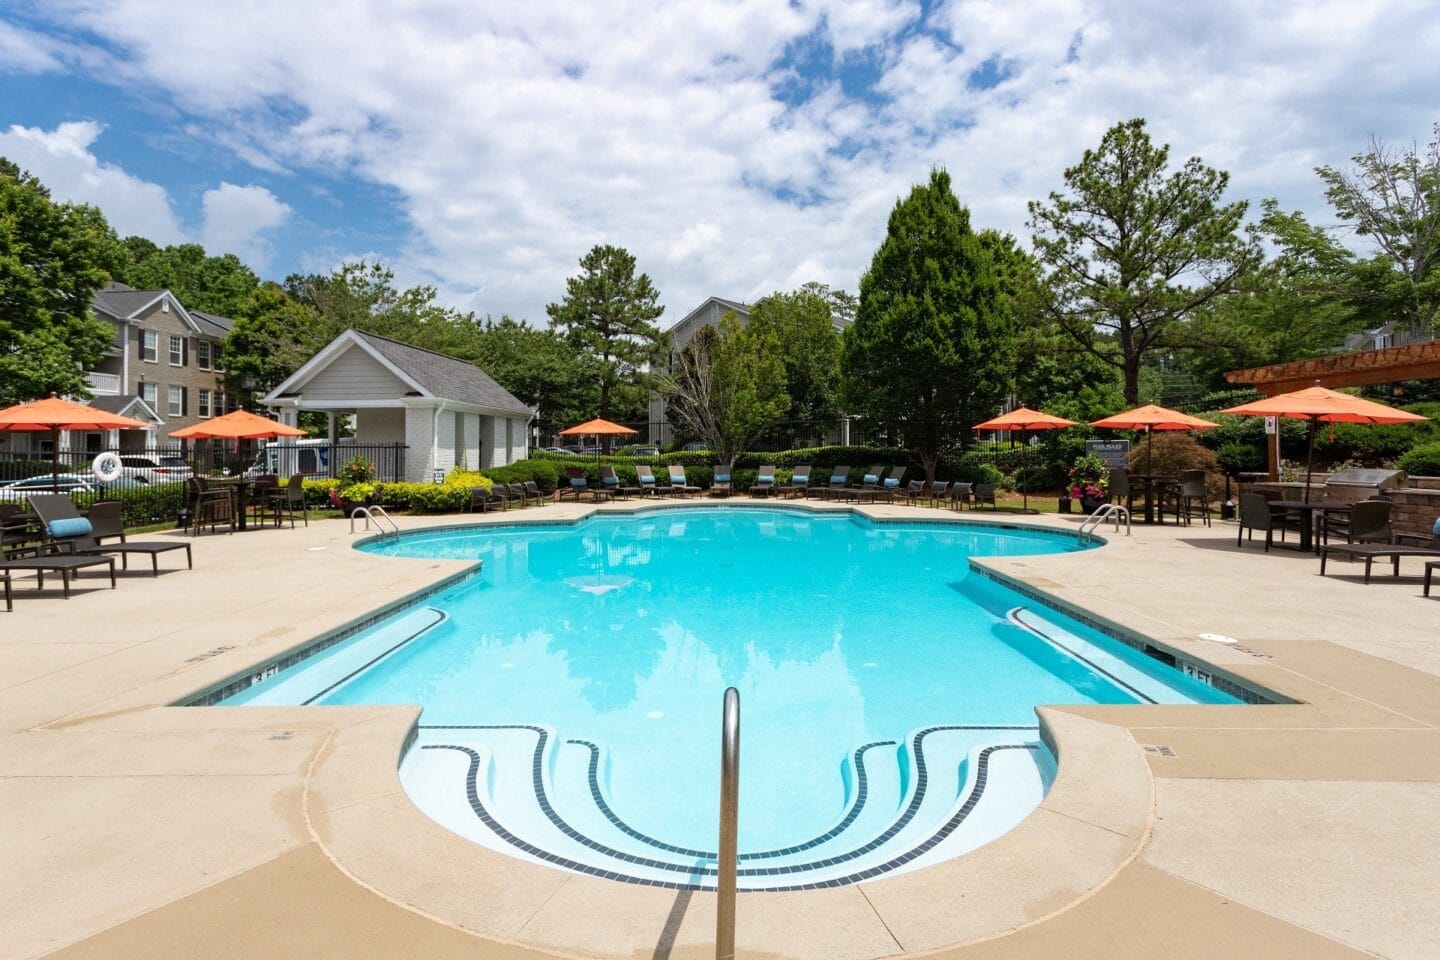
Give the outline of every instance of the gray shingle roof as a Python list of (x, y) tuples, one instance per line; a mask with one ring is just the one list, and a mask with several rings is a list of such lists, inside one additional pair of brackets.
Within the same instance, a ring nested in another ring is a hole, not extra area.
[(368, 344), (387, 360), (414, 380), (424, 389), (437, 397), (511, 413), (529, 416), (531, 410), (472, 363), (373, 334), (352, 331), (356, 337)]
[(142, 291), (116, 284), (111, 284), (94, 295), (93, 302), (107, 313), (120, 318), (127, 318), (157, 298), (162, 291), (158, 290)]
[[(88, 403), (96, 408), (113, 414), (134, 416), (138, 419), (146, 416), (148, 409), (138, 397), (131, 395), (100, 395), (92, 398)], [(127, 414), (127, 409), (138, 404), (140, 408), (131, 413)]]
[(188, 310), (189, 315), (195, 320), (200, 329), (201, 334), (219, 339), (223, 339), (232, 329), (234, 322), (231, 318), (210, 314), (195, 310)]

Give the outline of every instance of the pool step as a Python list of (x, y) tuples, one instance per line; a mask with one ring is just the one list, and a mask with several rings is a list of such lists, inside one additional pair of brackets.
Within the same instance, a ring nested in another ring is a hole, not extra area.
[[(508, 854), (584, 873), (645, 884), (685, 887), (714, 886), (713, 847), (686, 844), (630, 821), (608, 801), (603, 745), (577, 739), (559, 740), (552, 729), (536, 725), (424, 727), (401, 767), (402, 782), (425, 813), (464, 837)], [(858, 746), (846, 763), (847, 799), (843, 814), (827, 830), (777, 849), (741, 850), (739, 880), (742, 890), (842, 885), (915, 868), (972, 849), (1009, 830), (1038, 804), (1050, 779), (1035, 727), (936, 726), (910, 732), (902, 744), (884, 741)]]

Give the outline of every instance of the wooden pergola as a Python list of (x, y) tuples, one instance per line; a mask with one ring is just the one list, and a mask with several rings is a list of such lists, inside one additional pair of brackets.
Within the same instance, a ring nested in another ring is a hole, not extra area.
[[(1231, 384), (1252, 386), (1264, 396), (1269, 397), (1317, 385), (1334, 388), (1394, 383), (1399, 381), (1440, 379), (1440, 340), (1345, 354), (1339, 354), (1229, 372), (1225, 376)], [(1267, 445), (1270, 479), (1278, 478), (1279, 452), (1279, 431)]]

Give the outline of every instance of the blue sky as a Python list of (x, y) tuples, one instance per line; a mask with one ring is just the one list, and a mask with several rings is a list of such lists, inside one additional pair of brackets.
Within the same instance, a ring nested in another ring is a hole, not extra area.
[(0, 151), (43, 178), (59, 196), (98, 204), (121, 232), (237, 253), (266, 277), (329, 269), (347, 258), (383, 257), (406, 283), (433, 283), (453, 306), (541, 321), (586, 249), (599, 241), (627, 246), (658, 285), (671, 323), (710, 294), (745, 300), (814, 280), (855, 291), (896, 199), (937, 164), (947, 166), (975, 224), (1025, 234), (1025, 203), (1060, 187), (1062, 172), (1114, 122), (1141, 115), (1177, 159), (1195, 155), (1232, 173), (1232, 196), (1257, 202), (1267, 196), (1326, 220), (1314, 166), (1343, 163), (1374, 135), (1390, 141), (1428, 140), (1440, 113), (1440, 28), (1429, 4), (1404, 0), (1252, 4), (1235, 0), (1186, 5), (1128, 0), (731, 2), (474, 4), (468, 0), (339, 0), (319, 5), (270, 0), (217, 4), (194, 0), (38, 0), (0, 7)]

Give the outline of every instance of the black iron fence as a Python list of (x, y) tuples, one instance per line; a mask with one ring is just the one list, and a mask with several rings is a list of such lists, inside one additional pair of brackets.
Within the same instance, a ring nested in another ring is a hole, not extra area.
[[(890, 443), (889, 431), (861, 420), (841, 418), (826, 420), (787, 420), (776, 423), (746, 448), (755, 452), (766, 452), (834, 445), (886, 445)], [(615, 450), (628, 445), (653, 445), (666, 451), (699, 442), (699, 438), (690, 435), (677, 425), (663, 420), (621, 422), (625, 426), (636, 431), (635, 435), (610, 439), (608, 449)], [(595, 437), (554, 437), (552, 446), (580, 446), (587, 452), (594, 452), (597, 441)]]
[[(293, 442), (249, 441), (197, 441), (181, 446), (103, 450), (37, 450), (25, 452), (0, 451), (0, 499), (11, 499), (27, 490), (51, 490), (53, 473), (59, 473), (58, 484), (80, 493), (103, 486), (117, 490), (188, 479), (194, 475), (272, 473), (287, 476), (299, 473), (318, 478), (334, 478), (346, 463), (358, 456), (370, 461), (379, 481), (391, 482), (405, 479), (406, 444), (359, 443), (348, 440), (302, 440)], [(119, 477), (101, 482), (93, 468), (98, 456), (109, 451), (120, 457)]]

